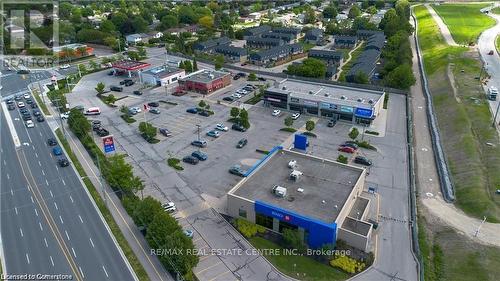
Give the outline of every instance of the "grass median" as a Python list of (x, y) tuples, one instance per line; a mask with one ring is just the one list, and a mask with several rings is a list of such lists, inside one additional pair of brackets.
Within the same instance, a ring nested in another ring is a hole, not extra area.
[(56, 133), (59, 140), (65, 149), (68, 155), (79, 174), (93, 198), (101, 213), (105, 219), (113, 234), (140, 281), (145, 281), (150, 280), (142, 265), (137, 258), (131, 248), (105, 204), (95, 186), (91, 182), (81, 164), (72, 150), (69, 144), (63, 135), (60, 129), (56, 129)]
[(46, 116), (47, 116), (51, 115), (46, 105), (42, 100), (38, 91), (39, 90), (34, 90), (33, 92), (33, 96), (34, 96), (38, 105), (44, 114)]

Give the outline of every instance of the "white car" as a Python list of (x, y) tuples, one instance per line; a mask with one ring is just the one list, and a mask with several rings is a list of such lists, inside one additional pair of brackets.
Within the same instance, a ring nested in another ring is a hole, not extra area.
[(130, 109), (131, 111), (135, 111), (137, 113), (143, 112), (142, 111), (140, 107), (131, 107)]
[(166, 202), (168, 203), (163, 203), (162, 206), (164, 208), (170, 208), (175, 207), (175, 203), (173, 202)]
[(232, 96), (233, 97), (237, 99), (241, 98), (243, 96), (241, 94), (237, 93), (233, 93)]
[(24, 108), (25, 106), (24, 102), (18, 102), (18, 104), (17, 104), (19, 108)]
[(275, 116), (279, 116), (281, 112), (282, 111), (275, 109), (277, 110), (273, 110), (272, 115)]
[(300, 117), (300, 113), (295, 113), (293, 114), (292, 114), (291, 118), (294, 120), (298, 119)]
[(30, 97), (30, 95), (26, 93), (26, 94), (23, 95), (24, 99), (29, 99)]
[(215, 129), (221, 131), (228, 131), (228, 127), (221, 123), (218, 124), (217, 123)]
[(60, 65), (60, 69), (66, 69), (70, 68), (70, 65), (69, 64), (65, 64), (61, 66)]
[(26, 123), (25, 122), (27, 128), (33, 128), (34, 126), (34, 124), (32, 120), (27, 120)]
[(60, 119), (68, 119), (69, 117), (69, 113), (61, 113), (60, 117), (62, 118)]

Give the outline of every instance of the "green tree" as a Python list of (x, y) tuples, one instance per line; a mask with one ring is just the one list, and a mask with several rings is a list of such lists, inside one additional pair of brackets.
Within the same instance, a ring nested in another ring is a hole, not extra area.
[(215, 62), (215, 69), (218, 70), (223, 67), (224, 61), (224, 57), (222, 55), (218, 55), (217, 57), (216, 55)]
[(348, 135), (351, 139), (355, 140), (358, 136), (359, 135), (359, 131), (358, 129), (354, 127), (355, 128), (352, 128)]
[(370, 6), (369, 1), (365, 0), (366, 1), (362, 1), (361, 8), (361, 9), (365, 10)]
[(336, 161), (340, 163), (347, 164), (348, 162), (348, 158), (345, 156), (340, 154), (337, 159)]
[(200, 25), (206, 28), (212, 28), (214, 24), (214, 20), (212, 16), (204, 16), (200, 18), (198, 22)]
[(135, 223), (139, 227), (143, 227), (147, 228), (159, 213), (164, 212), (160, 202), (152, 197), (148, 196), (142, 200), (138, 200), (137, 204), (135, 204), (133, 212), (130, 213)]
[(327, 68), (325, 63), (318, 59), (312, 58), (308, 58), (303, 60), (302, 64), (290, 64), (287, 68), (287, 73), (291, 75), (295, 75), (307, 77), (320, 78), (325, 77)]
[(204, 100), (201, 100), (198, 104), (199, 107), (201, 108), (205, 108), (207, 104), (206, 103)]
[(92, 70), (96, 70), (100, 67), (99, 66), (94, 60), (90, 60), (89, 63), (92, 69)]
[(105, 99), (106, 103), (110, 104), (114, 104), (115, 103), (117, 99), (113, 94), (109, 94)]
[(404, 64), (397, 67), (393, 70), (385, 75), (384, 80), (384, 84), (390, 87), (402, 89), (409, 89), (409, 87), (415, 84), (416, 80), (413, 73), (411, 66), (408, 64)]
[(101, 96), (105, 91), (105, 84), (103, 82), (99, 82), (96, 87), (95, 90), (96, 90), (98, 94), (96, 95)]
[(333, 19), (334, 17), (335, 19), (338, 14), (338, 12), (335, 6), (329, 5), (323, 11), (323, 17), (326, 18)]
[(137, 52), (139, 57), (142, 59), (147, 57), (147, 52), (145, 48), (141, 46), (139, 47), (137, 47)]
[(141, 179), (133, 175), (132, 166), (124, 160), (124, 155), (116, 154), (108, 157), (106, 161), (106, 165), (103, 165), (103, 174), (110, 187), (111, 187), (116, 191), (120, 191), (124, 194), (132, 194), (143, 189), (144, 185)]
[(85, 75), (85, 74), (87, 71), (87, 69), (85, 65), (83, 64), (79, 64), (78, 67), (79, 71), (83, 74), (81, 75)]
[(180, 23), (191, 24), (196, 23), (196, 15), (190, 6), (181, 6), (178, 11), (178, 15), (179, 21)]
[(68, 125), (71, 131), (79, 138), (81, 138), (87, 135), (90, 130), (91, 126), (90, 124), (84, 115), (81, 111), (75, 108), (74, 108), (70, 110), (70, 111), (68, 119)]
[(291, 117), (292, 116), (289, 116), (284, 119), (284, 123), (286, 127), (290, 127), (292, 126), (294, 121)]
[(153, 141), (157, 134), (157, 128), (152, 125), (151, 123), (145, 122), (141, 122), (139, 125), (139, 130), (144, 139), (149, 142)]
[(364, 84), (368, 84), (369, 80), (369, 79), (366, 73), (362, 72), (363, 71), (359, 71), (355, 74), (353, 83)]
[(384, 7), (385, 5), (385, 1), (383, 0), (377, 0), (375, 3), (376, 8), (380, 9)]
[(368, 13), (372, 15), (376, 14), (377, 12), (377, 8), (375, 6), (371, 6), (367, 8), (366, 11)]
[(306, 244), (304, 243), (304, 239), (303, 234), (301, 234), (298, 230), (294, 230), (287, 228), (285, 228), (283, 232), (283, 238), (284, 240), (288, 245), (290, 247), (297, 250), (300, 253), (304, 253), (307, 248)]
[(167, 29), (175, 27), (178, 25), (178, 20), (176, 16), (172, 15), (168, 14), (170, 15), (166, 15), (161, 18), (161, 25), (162, 29)]
[(187, 72), (191, 72), (193, 71), (193, 67), (191, 63), (191, 61), (187, 60), (185, 61), (184, 62), (184, 68), (186, 71)]
[(361, 11), (357, 5), (353, 5), (349, 11), (348, 16), (349, 18), (353, 19), (360, 16), (361, 15)]
[(233, 118), (237, 118), (239, 116), (240, 112), (239, 108), (235, 107), (232, 107), (230, 111), (230, 116)]
[(252, 72), (253, 73), (250, 73), (248, 77), (248, 81), (256, 81), (257, 79), (257, 78), (256, 74)]
[(310, 131), (314, 130), (315, 126), (315, 122), (311, 120), (308, 120), (306, 123), (306, 130), (310, 132)]
[(192, 70), (193, 72), (198, 71), (198, 68), (196, 59), (195, 58), (193, 59)]

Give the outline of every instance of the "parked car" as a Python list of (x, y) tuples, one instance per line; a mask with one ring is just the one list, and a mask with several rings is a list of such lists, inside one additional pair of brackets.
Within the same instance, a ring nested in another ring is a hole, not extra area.
[(227, 132), (228, 131), (228, 127), (221, 123), (217, 123), (219, 124), (216, 124), (215, 129), (221, 131)]
[(69, 117), (69, 113), (61, 113), (60, 115), (61, 119), (68, 119)]
[(28, 112), (27, 114), (23, 114), (22, 118), (24, 121), (31, 120), (32, 120), (32, 118), (30, 114)]
[(57, 142), (55, 138), (49, 138), (48, 140), (47, 138), (47, 143), (49, 146), (53, 146), (57, 145)]
[(245, 132), (247, 129), (243, 126), (240, 124), (236, 123), (234, 124), (233, 124), (231, 128), (234, 130), (242, 132)]
[(55, 146), (52, 150), (53, 154), (56, 156), (62, 155), (62, 150), (60, 146)]
[(226, 101), (232, 102), (236, 99), (235, 98), (231, 96), (226, 96), (228, 97), (224, 97), (223, 100)]
[(137, 90), (133, 91), (134, 96), (135, 95), (138, 95), (139, 96), (143, 94), (143, 92), (138, 90)]
[(38, 115), (36, 119), (37, 121), (38, 122), (44, 122), (45, 120), (43, 116), (39, 115), (39, 117)]
[(30, 95), (26, 93), (23, 95), (24, 100), (25, 99), (30, 99)]
[(14, 103), (14, 100), (12, 99), (7, 99), (6, 101), (6, 105), (7, 103), (9, 105)]
[(247, 76), (246, 73), (240, 72), (236, 74), (242, 77), (246, 77)]
[(110, 76), (114, 75), (115, 74), (114, 70), (112, 70), (108, 72), (107, 75)]
[(188, 108), (186, 111), (186, 112), (194, 114), (197, 114), (198, 112), (197, 108)]
[(347, 146), (342, 146), (338, 148), (338, 151), (349, 153), (354, 153), (355, 151), (356, 150), (351, 147)]
[(33, 102), (33, 100), (29, 98), (27, 99), (26, 100), (26, 104), (32, 104)]
[(190, 155), (196, 158), (201, 161), (203, 161), (207, 160), (208, 157), (207, 154), (204, 153), (200, 151), (195, 151)]
[(128, 87), (129, 86), (131, 86), (135, 84), (135, 82), (130, 80), (127, 81), (123, 84)]
[(32, 120), (27, 120), (25, 124), (27, 128), (33, 128), (34, 126), (34, 124)]
[(295, 120), (299, 118), (301, 114), (299, 113), (296, 113), (292, 114), (291, 118), (294, 120)]
[(256, 78), (260, 81), (266, 81), (266, 78), (262, 77), (261, 77)]
[(151, 113), (156, 114), (160, 114), (160, 110), (157, 108), (153, 108), (148, 111)]
[(345, 146), (350, 147), (356, 150), (360, 147), (355, 143), (351, 142), (347, 142), (343, 144), (340, 146)]
[(207, 145), (207, 141), (202, 139), (203, 140), (195, 140), (190, 143), (194, 146), (201, 147), (206, 147)]
[(109, 135), (109, 131), (101, 127), (97, 130), (97, 135), (101, 137), (107, 136)]
[(61, 69), (66, 69), (70, 68), (70, 65), (68, 64), (63, 64), (65, 65), (61, 65), (60, 68)]
[(328, 121), (328, 125), (326, 126), (330, 127), (334, 127), (337, 121), (335, 119), (331, 119)]
[(168, 129), (164, 128), (160, 128), (159, 131), (161, 134), (167, 137), (173, 136), (172, 135), (172, 134)]
[(242, 176), (244, 176), (244, 172), (241, 167), (242, 166), (236, 165), (232, 165), (234, 166), (230, 167), (229, 171), (230, 173), (236, 175), (244, 177)]
[(123, 88), (118, 86), (110, 86), (110, 90), (112, 91), (121, 92), (123, 91)]
[(8, 105), (8, 110), (15, 110), (16, 109), (15, 105), (11, 104)]
[(28, 69), (19, 69), (17, 72), (17, 74), (29, 74), (30, 72), (30, 70)]
[(65, 167), (69, 166), (69, 161), (65, 158), (60, 158), (59, 160), (58, 158), (58, 163), (60, 167)]
[(203, 111), (199, 111), (198, 114), (205, 117), (209, 117), (210, 115), (208, 111), (204, 110)]
[(17, 103), (18, 107), (19, 108), (24, 108), (25, 106), (24, 102), (19, 102)]
[(243, 148), (248, 142), (246, 138), (242, 139), (238, 142), (236, 147), (239, 148)]
[(30, 107), (31, 105), (31, 108), (37, 108), (38, 107), (36, 103), (31, 103)]
[(159, 107), (159, 103), (157, 102), (149, 102), (147, 105), (151, 107)]
[(242, 95), (238, 93), (234, 93), (230, 96), (234, 98), (234, 99), (238, 99), (242, 97)]
[(206, 135), (214, 138), (218, 138), (220, 135), (219, 131), (213, 130), (212, 130), (208, 132), (207, 131)]
[(373, 165), (372, 164), (372, 161), (366, 158), (367, 157), (360, 156), (356, 156), (354, 160), (355, 163), (364, 165), (369, 166)]
[(239, 75), (235, 75), (233, 78), (233, 80), (237, 80), (241, 77)]
[(279, 116), (281, 112), (280, 110), (276, 109), (277, 110), (273, 110), (272, 115), (273, 116)]
[(36, 116), (40, 116), (41, 114), (41, 112), (37, 110), (33, 110), (33, 115)]
[(22, 100), (22, 95), (16, 95), (14, 98), (15, 101), (19, 101)]
[(162, 206), (166, 212), (168, 212), (172, 213), (176, 211), (176, 207), (174, 203), (173, 202), (170, 202), (162, 204)]
[(199, 160), (196, 158), (190, 155), (183, 157), (183, 162), (189, 163), (190, 164), (195, 165), (199, 163)]

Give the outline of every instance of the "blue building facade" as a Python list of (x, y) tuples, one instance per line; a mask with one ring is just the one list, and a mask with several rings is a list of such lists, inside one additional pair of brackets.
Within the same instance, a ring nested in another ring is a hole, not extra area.
[(311, 218), (306, 217), (285, 209), (260, 201), (255, 201), (256, 222), (261, 225), (264, 223), (259, 223), (259, 218), (264, 221), (268, 218), (273, 218), (279, 221), (278, 229), (275, 229), (276, 225), (271, 226), (269, 225), (263, 225), (269, 228), (281, 232), (282, 227), (295, 228), (293, 227), (304, 229), (305, 240), (310, 248), (318, 248), (326, 244), (330, 244), (334, 245), (336, 240), (336, 235), (337, 225), (335, 222), (330, 224)]

